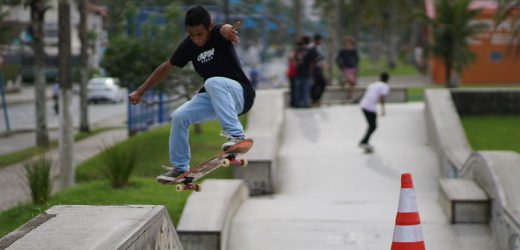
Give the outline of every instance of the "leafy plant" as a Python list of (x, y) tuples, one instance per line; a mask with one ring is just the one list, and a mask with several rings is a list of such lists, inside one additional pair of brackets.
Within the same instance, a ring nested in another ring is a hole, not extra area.
[(36, 157), (24, 163), (24, 167), (26, 171), (26, 178), (30, 188), (31, 192), (32, 202), (35, 204), (45, 204), (49, 199), (52, 189), (50, 176), (51, 166), (51, 160), (47, 158), (43, 152)]
[(102, 154), (102, 161), (104, 165), (103, 172), (110, 182), (113, 188), (120, 188), (124, 187), (128, 185), (130, 176), (135, 168), (136, 164), (136, 147), (133, 147), (128, 150), (124, 149), (123, 147), (119, 147), (111, 145), (105, 145)]
[(430, 18), (425, 15), (423, 17), (427, 19), (433, 27), (433, 46), (431, 47), (433, 55), (437, 56), (443, 61), (445, 68), (446, 87), (459, 87), (456, 78), (452, 76), (454, 72), (460, 74), (465, 67), (473, 62), (476, 57), (469, 47), (468, 42), (478, 34), (491, 27), (482, 22), (475, 21), (475, 18), (481, 13), (482, 9), (469, 9), (470, 0), (442, 0), (436, 3), (437, 15), (435, 19)]

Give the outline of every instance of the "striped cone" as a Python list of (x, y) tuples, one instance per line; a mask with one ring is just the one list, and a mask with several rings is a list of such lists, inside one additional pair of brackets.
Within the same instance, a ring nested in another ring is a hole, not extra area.
[(401, 175), (401, 188), (398, 209), (396, 218), (396, 222), (391, 250), (424, 250), (425, 248), (419, 214), (416, 202), (416, 198), (413, 186), (412, 177), (410, 173), (405, 173)]

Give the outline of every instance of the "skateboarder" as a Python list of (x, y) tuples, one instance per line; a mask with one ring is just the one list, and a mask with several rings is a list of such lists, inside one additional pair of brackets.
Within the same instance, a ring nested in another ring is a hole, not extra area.
[(384, 72), (380, 74), (380, 81), (375, 82), (369, 85), (366, 90), (364, 95), (360, 103), (363, 112), (368, 124), (368, 128), (365, 135), (362, 139), (359, 145), (368, 152), (372, 151), (372, 147), (369, 143), (369, 139), (372, 134), (376, 129), (377, 103), (380, 102), (381, 104), (381, 116), (385, 116), (385, 96), (387, 96), (390, 90), (388, 83), (389, 77), (388, 73)]
[(192, 99), (179, 107), (171, 116), (171, 128), (169, 140), (169, 157), (174, 169), (157, 177), (158, 181), (170, 181), (188, 170), (191, 157), (188, 141), (189, 132), (188, 128), (190, 124), (207, 122), (211, 120), (218, 120), (223, 130), (221, 135), (226, 136), (228, 140), (223, 146), (224, 150), (245, 138), (242, 125), (238, 120), (238, 116), (249, 111), (253, 104), (255, 92), (241, 66), (236, 54), (233, 44), (239, 42), (238, 31), (232, 26), (227, 24), (221, 25), (213, 25), (209, 12), (203, 7), (199, 5), (188, 10), (185, 16), (185, 27), (188, 35), (178, 46), (169, 60), (159, 65), (140, 87), (129, 95), (130, 102), (137, 105), (146, 91), (156, 85), (177, 67), (181, 68), (191, 61), (196, 71), (204, 80), (204, 85)]

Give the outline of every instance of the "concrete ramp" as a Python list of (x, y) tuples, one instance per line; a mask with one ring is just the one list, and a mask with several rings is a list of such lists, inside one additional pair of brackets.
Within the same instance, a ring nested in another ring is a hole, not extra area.
[(0, 249), (110, 249), (183, 249), (171, 220), (164, 206), (141, 205), (123, 206), (72, 206), (53, 206), (44, 213), (30, 221), (15, 231), (0, 240)]

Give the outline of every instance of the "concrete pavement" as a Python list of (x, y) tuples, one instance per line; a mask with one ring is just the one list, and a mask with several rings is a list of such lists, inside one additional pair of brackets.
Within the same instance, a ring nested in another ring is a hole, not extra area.
[(275, 195), (251, 198), (243, 203), (231, 224), (229, 249), (389, 249), (392, 241), (400, 189), (400, 173), (412, 172), (425, 241), (427, 249), (488, 250), (496, 249), (490, 228), (486, 225), (450, 225), (437, 200), (439, 195), (438, 179), (440, 174), (436, 155), (428, 144), (425, 128), (422, 103), (407, 104), (387, 104), (387, 117), (379, 117), (379, 127), (371, 141), (375, 148), (375, 153), (366, 155), (356, 146), (367, 127), (358, 106), (333, 106), (317, 109), (287, 110), (285, 125), (279, 157), (278, 187)]

